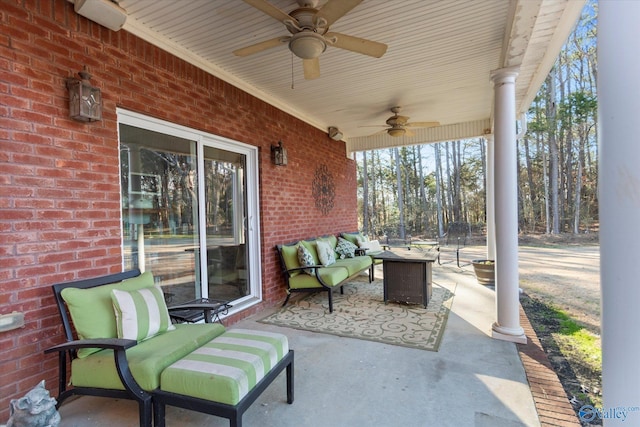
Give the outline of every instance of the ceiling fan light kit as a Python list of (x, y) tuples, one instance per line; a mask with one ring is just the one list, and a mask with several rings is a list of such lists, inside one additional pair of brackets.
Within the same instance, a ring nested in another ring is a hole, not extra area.
[(394, 137), (400, 137), (405, 135), (406, 131), (405, 129), (401, 128), (392, 128), (387, 130), (387, 132), (389, 136)]
[(293, 54), (302, 59), (313, 59), (319, 57), (326, 49), (327, 45), (322, 35), (308, 31), (304, 31), (293, 35), (289, 42), (289, 48)]

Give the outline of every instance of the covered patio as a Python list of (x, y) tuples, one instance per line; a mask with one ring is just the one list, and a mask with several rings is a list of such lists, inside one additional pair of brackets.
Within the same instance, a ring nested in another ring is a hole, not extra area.
[[(292, 347), (308, 355), (297, 362), (299, 383), (297, 405), (285, 408), (255, 405), (246, 417), (261, 425), (267, 411), (281, 425), (280, 410), (297, 411), (292, 423), (321, 421), (304, 417), (315, 409), (337, 421), (339, 414), (324, 398), (348, 407), (348, 417), (358, 417), (358, 390), (368, 386), (359, 376), (343, 375), (335, 389), (323, 373), (363, 368), (371, 387), (382, 391), (359, 416), (382, 418), (415, 413), (421, 421), (436, 413), (443, 423), (475, 425), (537, 425), (536, 411), (515, 342), (528, 342), (519, 310), (516, 191), (516, 122), (527, 110), (581, 12), (583, 0), (343, 2), (353, 6), (325, 11), (333, 32), (349, 35), (307, 66), (320, 77), (306, 80), (302, 63), (282, 41), (287, 28), (274, 17), (297, 8), (293, 1), (183, 1), (177, 2), (92, 0), (81, 15), (72, 1), (0, 1), (0, 63), (2, 170), (0, 312), (24, 319), (24, 327), (9, 328), (0, 335), (0, 423), (8, 417), (8, 401), (23, 395), (43, 378), (52, 390), (57, 379), (56, 361), (42, 352), (63, 339), (50, 288), (51, 284), (119, 272), (125, 265), (123, 200), (121, 162), (122, 125), (136, 130), (144, 120), (174, 132), (161, 142), (194, 158), (205, 148), (231, 147), (249, 159), (253, 215), (237, 220), (251, 232), (248, 297), (235, 306), (227, 320), (231, 325), (249, 322), (284, 301), (285, 291), (274, 248), (279, 243), (357, 229), (357, 182), (352, 152), (483, 136), (488, 142), (488, 255), (498, 261), (496, 292), (461, 282), (441, 352), (432, 354), (292, 332)], [(600, 2), (598, 87), (601, 147), (601, 211), (604, 396), (607, 407), (639, 405), (640, 345), (628, 328), (640, 321), (640, 288), (628, 285), (636, 282), (640, 235), (637, 220), (640, 145), (637, 141), (637, 115), (640, 110), (639, 3), (627, 1)], [(103, 115), (100, 121), (80, 122), (70, 118), (68, 79), (86, 66), (93, 75), (91, 82), (102, 90)], [(311, 188), (315, 170), (327, 171), (336, 187), (329, 215), (317, 208)], [(376, 133), (370, 126), (383, 127), (397, 105), (410, 122), (431, 123), (412, 132)], [(381, 58), (361, 53), (360, 38), (388, 45)], [(275, 164), (270, 153), (280, 140), (289, 153), (288, 166)], [(271, 48), (243, 57), (232, 52), (268, 39)], [(84, 407), (68, 405), (62, 417), (79, 417), (77, 425), (88, 424)], [(338, 358), (328, 367), (312, 363), (317, 354)], [(416, 385), (411, 363), (418, 358), (424, 380)], [(102, 406), (112, 416), (127, 413), (123, 410)], [(388, 412), (382, 404), (390, 394), (395, 397)], [(99, 417), (102, 403), (85, 410)], [(307, 366), (322, 366), (325, 372), (306, 371)], [(341, 360), (339, 352), (350, 352), (349, 362)], [(413, 401), (398, 399), (411, 394)]]
[[(160, 3), (120, 0), (121, 20), (114, 25), (162, 48), (245, 91), (327, 133), (330, 138), (344, 142), (347, 156), (358, 151), (472, 138), (487, 139), (487, 258), (497, 260), (496, 317), (491, 324), (494, 338), (526, 344), (526, 337), (519, 323), (518, 296), (516, 153), (517, 124), (521, 122), (579, 17), (585, 2), (552, 0), (465, 2), (419, 1), (412, 2), (299, 0), (297, 6), (290, 0), (272, 1), (260, 0), (220, 4), (181, 3), (168, 6)], [(106, 18), (90, 11), (78, 12), (98, 22)]]
[[(280, 332), (286, 334), (296, 352), (296, 387), (294, 404), (286, 405), (284, 374), (279, 377), (261, 396), (244, 415), (244, 425), (329, 427), (345, 427), (369, 425), (418, 427), (423, 425), (494, 427), (580, 425), (555, 374), (522, 346), (491, 338), (489, 325), (494, 312), (495, 291), (477, 283), (470, 266), (460, 270), (451, 264), (435, 267), (433, 280), (437, 284), (456, 290), (441, 347), (435, 352), (268, 325), (258, 322), (277, 307), (241, 321), (233, 326)], [(114, 425), (131, 426), (136, 425), (137, 405), (128, 401), (83, 397), (63, 405), (60, 411), (65, 426), (74, 427), (90, 426), (105, 427)], [(174, 408), (167, 411), (167, 426), (227, 426), (228, 420)], [(379, 266), (375, 274), (380, 279), (382, 272)], [(536, 256), (526, 255), (527, 260)]]

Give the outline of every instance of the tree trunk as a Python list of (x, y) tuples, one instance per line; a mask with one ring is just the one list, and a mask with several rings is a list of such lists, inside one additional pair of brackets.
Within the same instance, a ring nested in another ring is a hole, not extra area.
[(461, 141), (457, 140), (452, 143), (453, 151), (452, 149), (453, 159), (454, 183), (454, 222), (458, 223), (463, 222), (462, 207), (461, 174)]
[(399, 225), (398, 227), (399, 237), (401, 240), (405, 240), (405, 234), (404, 211), (403, 190), (401, 168), (399, 153), (399, 149), (395, 148), (393, 150), (395, 155), (396, 163), (396, 169), (397, 191), (397, 197), (399, 216)]
[[(443, 184), (446, 182), (447, 191), (445, 193), (446, 198), (447, 218), (447, 223), (454, 217), (453, 208), (454, 203), (453, 200), (453, 194), (454, 192), (452, 184), (450, 158), (451, 160), (450, 151), (450, 142), (445, 142), (445, 148), (446, 180), (443, 180)], [(452, 220), (455, 221), (455, 219)]]
[(555, 93), (555, 68), (552, 68), (547, 79), (546, 103), (549, 138), (549, 180), (550, 206), (552, 223), (551, 230), (552, 234), (559, 234), (559, 214), (558, 195), (559, 191), (558, 184), (559, 154), (556, 136), (556, 116)]
[(422, 145), (417, 146), (418, 160), (419, 184), (419, 192), (421, 211), (420, 217), (423, 230), (423, 235), (424, 233), (428, 234), (429, 232), (428, 207), (424, 183), (424, 174), (422, 160)]
[(523, 181), (521, 178), (522, 174), (521, 170), (520, 151), (520, 139), (516, 138), (516, 148), (517, 156), (516, 160), (517, 180), (516, 186), (517, 190), (517, 201), (518, 223), (518, 231), (522, 231), (523, 227), (525, 215), (524, 210), (524, 202), (523, 198), (524, 192), (522, 187), (523, 185)]
[(535, 231), (536, 222), (535, 207), (537, 199), (536, 191), (534, 185), (533, 173), (530, 153), (529, 146), (529, 138), (526, 134), (523, 139), (523, 143), (525, 152), (525, 158), (527, 173), (527, 177), (529, 189), (529, 196), (531, 205), (530, 224), (530, 230)]
[(442, 171), (440, 151), (440, 145), (441, 144), (437, 143), (432, 145), (434, 147), (435, 165), (436, 196), (437, 221), (438, 229), (438, 237), (440, 238), (444, 236), (444, 230), (443, 213), (441, 187), (442, 189)]
[(581, 158), (578, 162), (578, 169), (576, 178), (576, 182), (574, 202), (574, 209), (573, 234), (579, 234), (580, 218), (581, 190), (582, 192), (582, 174), (583, 168), (582, 164), (583, 162)]

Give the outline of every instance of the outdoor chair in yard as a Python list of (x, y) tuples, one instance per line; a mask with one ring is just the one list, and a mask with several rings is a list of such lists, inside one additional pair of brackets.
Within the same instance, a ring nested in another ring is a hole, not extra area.
[(441, 255), (444, 250), (446, 253), (451, 244), (452, 251), (455, 250), (456, 260), (456, 265), (460, 268), (470, 264), (470, 263), (460, 265), (460, 251), (465, 247), (467, 239), (471, 233), (471, 228), (469, 223), (451, 223), (449, 226), (446, 234), (440, 239), (444, 241), (444, 244), (440, 244), (437, 249), (438, 253), (438, 264), (443, 265), (448, 264), (453, 262), (453, 260), (441, 262)]
[(243, 414), (279, 373), (286, 369), (288, 403), (293, 403), (293, 350), (289, 350), (287, 337), (281, 334), (243, 329), (226, 329), (221, 323), (211, 322), (217, 310), (228, 308), (217, 303), (208, 304), (204, 301), (178, 307), (181, 313), (187, 310), (203, 310), (204, 323), (173, 323), (161, 288), (155, 285), (151, 274), (133, 270), (101, 277), (53, 285), (54, 296), (61, 316), (66, 342), (48, 349), (44, 353), (58, 353), (59, 361), (58, 407), (72, 395), (85, 395), (130, 399), (138, 402), (140, 426), (150, 427), (152, 423), (157, 427), (165, 426), (165, 406), (170, 405), (228, 418), (232, 427), (241, 427)]

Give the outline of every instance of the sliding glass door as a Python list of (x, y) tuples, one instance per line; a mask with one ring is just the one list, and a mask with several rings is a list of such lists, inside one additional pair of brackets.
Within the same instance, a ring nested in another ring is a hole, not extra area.
[(251, 265), (259, 265), (259, 243), (257, 201), (257, 149), (244, 144), (131, 113), (119, 111), (120, 166), (121, 174), (123, 263), (125, 269), (138, 268), (143, 271), (151, 271), (157, 284), (161, 286), (169, 303), (179, 303), (203, 297), (249, 304), (260, 299), (260, 270)]
[(246, 296), (248, 291), (247, 284), (248, 252), (247, 254), (246, 199), (245, 183), (246, 156), (210, 146), (204, 146), (204, 211), (206, 223), (206, 260), (209, 297), (217, 299), (230, 300)]

